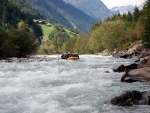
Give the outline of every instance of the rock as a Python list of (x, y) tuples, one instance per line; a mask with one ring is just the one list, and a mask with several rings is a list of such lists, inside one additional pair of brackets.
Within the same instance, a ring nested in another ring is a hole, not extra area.
[(150, 67), (150, 56), (143, 58), (141, 58), (138, 64), (138, 68)]
[(131, 58), (131, 54), (126, 54), (126, 53), (122, 55), (121, 54), (120, 58)]
[(149, 51), (142, 51), (139, 57), (140, 58), (148, 57), (150, 55)]
[(150, 91), (141, 92), (137, 91), (127, 91), (125, 92), (119, 96), (115, 97), (110, 100), (110, 103), (113, 105), (122, 106), (126, 106), (141, 105), (150, 105)]
[(143, 51), (144, 47), (142, 44), (137, 44), (135, 45), (131, 48), (127, 51), (129, 52), (138, 51), (140, 52)]
[(123, 64), (121, 65), (116, 69), (113, 69), (114, 72), (124, 72), (125, 70), (125, 66)]
[(120, 58), (121, 55), (117, 52), (115, 52), (111, 55), (116, 58)]
[(110, 73), (107, 69), (105, 72), (106, 73)]
[(126, 72), (123, 76), (122, 75), (121, 82), (126, 82), (130, 83), (139, 81), (140, 82), (150, 82), (150, 68), (148, 67), (144, 67), (146, 68), (143, 68), (132, 70), (130, 72)]
[[(137, 44), (135, 45), (129, 49), (127, 50), (129, 51), (123, 52), (125, 53), (121, 55), (120, 53), (120, 58), (131, 58), (135, 57), (142, 58), (147, 56), (150, 55), (150, 54), (149, 50), (146, 50), (142, 44)], [(115, 58), (117, 55), (117, 58), (119, 54), (115, 53), (113, 55)]]
[(111, 54), (107, 49), (103, 51), (102, 52), (97, 54), (97, 55), (106, 56), (110, 56)]
[(119, 68), (112, 70), (115, 72), (124, 72), (126, 70), (124, 69), (130, 70), (137, 69), (138, 65), (139, 64), (132, 64), (125, 66), (122, 64), (122, 65), (118, 67)]
[(144, 49), (144, 48), (142, 44), (137, 44), (132, 47), (126, 52), (122, 55), (121, 54), (120, 58), (132, 58), (136, 56), (139, 56)]

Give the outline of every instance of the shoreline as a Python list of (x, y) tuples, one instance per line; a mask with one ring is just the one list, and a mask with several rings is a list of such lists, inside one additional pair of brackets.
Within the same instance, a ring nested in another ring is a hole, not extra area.
[[(55, 60), (53, 59), (59, 60), (61, 58), (61, 54), (55, 54), (51, 55), (33, 55), (25, 57), (19, 58), (15, 57), (5, 58), (6, 59), (0, 58), (0, 63), (1, 61), (4, 62), (25, 62), (40, 61), (46, 61)], [(94, 54), (83, 54), (79, 56), (89, 55), (94, 56), (103, 56), (101, 57), (107, 56), (105, 57), (109, 56), (113, 56), (112, 55), (108, 55)]]
[(55, 59), (59, 59), (59, 56), (61, 55), (32, 55), (27, 57), (21, 58), (13, 57), (4, 59), (0, 59), (0, 61), (5, 62), (26, 62), (39, 61), (49, 61)]

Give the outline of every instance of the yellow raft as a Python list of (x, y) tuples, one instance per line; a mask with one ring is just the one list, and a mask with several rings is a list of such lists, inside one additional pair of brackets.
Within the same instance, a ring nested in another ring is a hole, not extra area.
[(79, 60), (79, 58), (77, 57), (71, 57), (67, 58), (67, 60)]
[(64, 54), (61, 55), (61, 59), (66, 60), (79, 60), (80, 59), (78, 54), (73, 53), (69, 54), (64, 53)]

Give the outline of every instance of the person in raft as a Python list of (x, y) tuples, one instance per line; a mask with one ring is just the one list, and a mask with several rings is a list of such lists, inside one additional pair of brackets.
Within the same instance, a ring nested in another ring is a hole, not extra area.
[(64, 53), (61, 55), (61, 59), (66, 59), (70, 57), (71, 53), (69, 51), (68, 53)]

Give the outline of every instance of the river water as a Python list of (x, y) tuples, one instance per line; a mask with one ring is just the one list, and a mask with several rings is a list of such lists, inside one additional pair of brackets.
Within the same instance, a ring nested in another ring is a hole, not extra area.
[(149, 84), (139, 82), (130, 84), (126, 83), (121, 83), (120, 80), (122, 73), (115, 73), (111, 70), (122, 64), (130, 64), (135, 60), (116, 59), (110, 56), (106, 57), (99, 56), (93, 55), (81, 55), (80, 60), (76, 61), (70, 61), (53, 59), (50, 61), (44, 61), (40, 62), (36, 61), (30, 62), (17, 62), (9, 63), (0, 61), (0, 113), (150, 113), (150, 107), (148, 106), (119, 107), (110, 105), (105, 103), (105, 102), (127, 90), (134, 90), (145, 91), (150, 90)]

